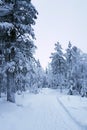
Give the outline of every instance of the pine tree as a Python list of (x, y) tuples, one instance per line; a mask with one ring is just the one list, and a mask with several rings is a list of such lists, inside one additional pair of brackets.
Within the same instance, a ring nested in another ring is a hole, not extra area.
[[(24, 75), (27, 73), (27, 69), (26, 65), (29, 59), (33, 58), (33, 51), (35, 47), (34, 42), (33, 44), (32, 37), (34, 40), (34, 31), (32, 27), (35, 23), (35, 19), (37, 18), (37, 12), (35, 8), (32, 4), (30, 0), (27, 1), (27, 0), (22, 1), (18, 0), (2, 0), (1, 5), (0, 22), (0, 31), (2, 31), (2, 33), (0, 36), (0, 47), (3, 52), (2, 52), (1, 56), (4, 55), (6, 64), (4, 65), (6, 70), (7, 78), (7, 100), (13, 102), (15, 102), (14, 94), (15, 90), (15, 79), (16, 73), (18, 74), (20, 73)], [(21, 63), (21, 67), (20, 65)], [(2, 59), (1, 60), (2, 62)]]
[(67, 84), (69, 89), (69, 93), (72, 94), (74, 94), (78, 92), (79, 90), (78, 83), (79, 85), (80, 76), (79, 78), (80, 73), (79, 75), (80, 69), (79, 71), (80, 59), (80, 51), (76, 46), (72, 46), (70, 42), (69, 41), (68, 49), (66, 51), (66, 56), (67, 70)]
[(66, 82), (68, 82), (68, 86), (69, 86), (71, 78), (72, 65), (72, 45), (69, 41), (68, 48), (66, 51), (66, 55), (65, 53), (67, 65), (67, 77), (68, 81)]
[(87, 98), (87, 54), (86, 53), (82, 53), (80, 60), (80, 70), (79, 68), (80, 76), (80, 84), (81, 88), (80, 86), (80, 92), (81, 96), (86, 96)]
[(53, 80), (54, 84), (54, 85), (59, 86), (60, 86), (61, 89), (62, 87), (62, 85), (64, 81), (65, 73), (64, 74), (65, 70), (65, 63), (64, 54), (63, 54), (61, 45), (60, 45), (58, 41), (55, 45), (55, 52), (51, 54), (51, 59), (52, 59), (51, 63), (52, 71), (54, 78), (54, 82)]

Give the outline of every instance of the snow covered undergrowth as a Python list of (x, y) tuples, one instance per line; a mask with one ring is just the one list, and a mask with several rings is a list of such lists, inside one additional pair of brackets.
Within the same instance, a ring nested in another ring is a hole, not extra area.
[(63, 94), (61, 94), (55, 90), (49, 89), (44, 89), (38, 94), (30, 94), (27, 92), (24, 94), (20, 95), (16, 95), (16, 104), (10, 103), (5, 101), (5, 99), (0, 99), (0, 130), (87, 130), (87, 100), (86, 98), (82, 98), (78, 96), (71, 96)]

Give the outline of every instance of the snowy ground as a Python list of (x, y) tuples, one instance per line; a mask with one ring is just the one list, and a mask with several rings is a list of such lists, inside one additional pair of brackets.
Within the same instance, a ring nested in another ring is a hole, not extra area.
[(25, 95), (23, 94), (20, 96), (16, 96), (16, 104), (14, 104), (7, 102), (3, 99), (0, 99), (0, 130), (87, 130), (87, 98), (82, 98), (78, 96), (70, 96), (62, 94), (61, 94), (55, 90), (47, 89), (43, 89), (40, 93), (35, 95), (33, 94), (26, 93)]

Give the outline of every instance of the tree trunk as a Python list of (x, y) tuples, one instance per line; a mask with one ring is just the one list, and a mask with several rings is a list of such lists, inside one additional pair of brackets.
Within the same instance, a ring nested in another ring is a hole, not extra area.
[(15, 85), (14, 76), (14, 72), (9, 72), (7, 69), (7, 101), (9, 101), (15, 103)]
[(0, 85), (0, 99), (1, 97), (1, 83)]
[(2, 81), (3, 79), (1, 73), (0, 75), (0, 99), (1, 97), (1, 93), (2, 85)]

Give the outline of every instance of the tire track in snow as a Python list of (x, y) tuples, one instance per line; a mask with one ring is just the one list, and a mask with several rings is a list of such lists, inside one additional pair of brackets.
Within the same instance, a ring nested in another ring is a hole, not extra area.
[(80, 122), (75, 119), (69, 111), (68, 109), (67, 111), (67, 109), (63, 103), (62, 103), (58, 97), (57, 96), (57, 101), (60, 105), (62, 108), (71, 119), (80, 129), (78, 130), (87, 130), (87, 126), (82, 125)]

